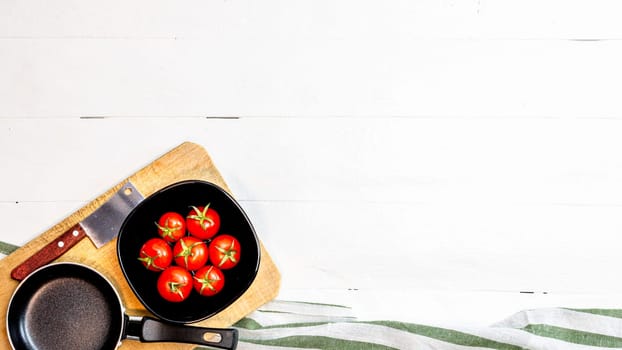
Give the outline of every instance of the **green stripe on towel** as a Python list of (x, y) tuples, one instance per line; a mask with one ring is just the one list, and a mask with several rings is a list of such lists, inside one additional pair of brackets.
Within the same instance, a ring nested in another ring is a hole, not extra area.
[(618, 318), (622, 318), (622, 310), (618, 309), (567, 309), (572, 311), (588, 313), (597, 315), (613, 317)]
[(0, 242), (0, 254), (8, 255), (10, 254), (19, 248), (20, 247), (9, 243), (4, 242)]
[(587, 332), (542, 324), (530, 324), (522, 329), (526, 331), (539, 336), (551, 338), (577, 344), (609, 348), (618, 348), (622, 347), (622, 338)]
[(393, 321), (373, 321), (369, 324), (381, 325), (404, 331), (458, 345), (477, 347), (482, 347), (501, 350), (520, 350), (524, 348), (516, 346), (510, 344), (502, 343), (492, 340), (458, 331), (443, 328)]
[(243, 342), (265, 345), (284, 347), (289, 347), (307, 349), (336, 350), (358, 350), (362, 349), (375, 350), (396, 350), (396, 348), (386, 346), (372, 343), (349, 340), (320, 336), (292, 336), (283, 338), (273, 339), (258, 340), (256, 339), (250, 340), (246, 339), (240, 340)]

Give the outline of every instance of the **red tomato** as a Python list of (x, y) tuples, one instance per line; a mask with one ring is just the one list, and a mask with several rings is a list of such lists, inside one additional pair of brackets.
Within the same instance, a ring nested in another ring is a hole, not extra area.
[(180, 214), (173, 212), (167, 212), (162, 215), (156, 224), (158, 230), (158, 234), (164, 239), (169, 242), (175, 242), (185, 235), (186, 231), (186, 223), (184, 218)]
[(197, 271), (194, 276), (194, 288), (200, 295), (207, 296), (212, 296), (216, 294), (222, 290), (224, 286), (225, 281), (223, 272), (218, 268), (211, 265), (207, 265)]
[(209, 249), (210, 260), (213, 264), (221, 269), (229, 269), (235, 267), (239, 261), (241, 252), (241, 247), (238, 240), (234, 237), (225, 233), (214, 238), (210, 244)]
[(220, 216), (213, 208), (209, 208), (210, 203), (204, 207), (196, 207), (192, 206), (192, 209), (186, 217), (186, 222), (187, 228), (191, 235), (204, 240), (210, 239), (212, 237), (217, 233), (220, 227)]
[(176, 264), (188, 270), (193, 271), (197, 270), (205, 265), (208, 260), (208, 248), (205, 242), (191, 236), (187, 236), (180, 239), (175, 245), (173, 249), (174, 258)]
[(162, 272), (159, 277), (157, 283), (157, 289), (160, 295), (166, 300), (172, 302), (180, 302), (186, 299), (192, 291), (193, 287), (193, 281), (191, 273), (187, 270), (178, 266), (171, 266)]
[(141, 248), (140, 251), (138, 260), (148, 269), (152, 271), (162, 271), (170, 265), (173, 259), (172, 251), (168, 243), (162, 239), (158, 238), (153, 238), (145, 242)]

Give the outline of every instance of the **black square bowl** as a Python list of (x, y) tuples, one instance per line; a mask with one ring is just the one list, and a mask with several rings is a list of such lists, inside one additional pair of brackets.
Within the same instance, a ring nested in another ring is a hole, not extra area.
[[(128, 215), (120, 229), (117, 244), (117, 256), (124, 275), (129, 285), (139, 300), (152, 314), (166, 321), (178, 323), (191, 323), (201, 321), (220, 312), (240, 297), (250, 286), (257, 274), (260, 261), (260, 245), (253, 227), (246, 214), (234, 198), (221, 188), (209, 182), (197, 180), (190, 180), (176, 183), (161, 189), (144, 200)], [(163, 213), (173, 210), (185, 217), (193, 206), (203, 206), (208, 204), (220, 214), (221, 226), (217, 234), (229, 234), (240, 240), (241, 254), (238, 264), (230, 270), (223, 270), (225, 281), (224, 288), (216, 295), (209, 297), (200, 296), (195, 290), (185, 301), (175, 303), (167, 301), (160, 296), (157, 290), (158, 272), (148, 271), (138, 259), (141, 247), (150, 238), (158, 237), (156, 222)]]

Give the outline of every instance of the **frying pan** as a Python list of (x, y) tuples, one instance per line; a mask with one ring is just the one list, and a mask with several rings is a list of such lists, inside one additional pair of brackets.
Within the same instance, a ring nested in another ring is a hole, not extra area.
[(119, 296), (110, 282), (97, 271), (87, 266), (75, 263), (62, 262), (45, 266), (35, 271), (19, 284), (10, 301), (7, 316), (7, 332), (11, 346), (16, 350), (96, 350), (116, 349), (124, 339), (138, 340), (142, 342), (179, 342), (210, 346), (223, 349), (235, 349), (237, 342), (237, 331), (233, 329), (218, 329), (187, 326), (163, 322), (149, 317), (138, 317), (126, 315)]

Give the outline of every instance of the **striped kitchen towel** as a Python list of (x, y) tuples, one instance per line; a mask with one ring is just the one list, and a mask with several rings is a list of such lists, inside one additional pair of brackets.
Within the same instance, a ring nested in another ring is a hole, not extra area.
[(608, 310), (600, 309), (585, 310), (557, 308), (538, 309), (519, 312), (502, 321), (488, 327), (473, 328), (469, 327), (458, 327), (448, 328), (393, 321), (360, 321), (355, 318), (350, 308), (342, 306), (276, 300), (265, 305), (234, 325), (240, 332), (239, 350), (295, 349), (413, 349), (466, 350), (489, 349), (515, 350), (522, 349), (540, 349), (587, 350), (622, 348), (622, 310)]

